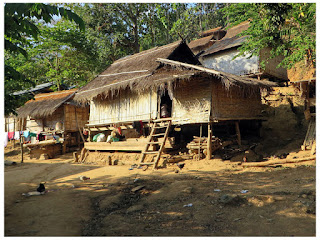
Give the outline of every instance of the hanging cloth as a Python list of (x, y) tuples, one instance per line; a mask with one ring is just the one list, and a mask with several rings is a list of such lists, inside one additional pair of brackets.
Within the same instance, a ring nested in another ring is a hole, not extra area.
[(8, 143), (8, 132), (5, 132), (4, 137), (4, 147), (6, 147)]
[(20, 132), (19, 131), (15, 131), (14, 136), (14, 140), (19, 140), (20, 138)]
[(13, 140), (14, 138), (14, 132), (8, 132), (8, 136), (9, 140)]
[(23, 134), (24, 137), (27, 138), (30, 136), (30, 131), (26, 130), (28, 131), (24, 131)]

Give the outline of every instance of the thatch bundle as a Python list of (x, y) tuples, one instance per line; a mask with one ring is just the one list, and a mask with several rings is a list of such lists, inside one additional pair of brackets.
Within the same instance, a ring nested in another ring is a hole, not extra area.
[(73, 90), (58, 91), (60, 92), (44, 93), (35, 95), (35, 99), (34, 100), (30, 100), (17, 110), (18, 116), (20, 118), (25, 118), (28, 116), (34, 117), (35, 118), (39, 118), (46, 117), (53, 114), (62, 104), (73, 97), (77, 89), (71, 89)]
[(188, 45), (192, 50), (196, 48), (198, 48), (204, 46), (210, 42), (210, 41), (214, 41), (214, 37), (211, 35), (198, 39), (191, 41)]
[(249, 21), (245, 21), (241, 23), (228, 29), (227, 28), (227, 32), (223, 39), (231, 38), (236, 36), (242, 32), (248, 29), (250, 25), (250, 22)]

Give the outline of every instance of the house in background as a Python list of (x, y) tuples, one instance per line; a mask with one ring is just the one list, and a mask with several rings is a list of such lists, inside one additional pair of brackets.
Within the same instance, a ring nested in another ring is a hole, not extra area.
[(279, 56), (268, 61), (263, 70), (260, 63), (265, 60), (270, 56), (270, 49), (266, 48), (261, 51), (259, 56), (250, 56), (250, 54), (236, 57), (239, 53), (238, 49), (246, 40), (247, 36), (237, 36), (242, 32), (248, 29), (250, 22), (246, 21), (228, 29), (226, 35), (221, 39), (216, 41), (199, 56), (199, 60), (205, 67), (241, 76), (245, 75), (258, 78), (268, 78), (277, 81), (287, 81), (288, 79), (287, 70), (283, 68), (277, 68), (277, 65), (282, 61), (283, 57)]
[[(74, 103), (73, 98), (77, 89), (61, 91), (48, 93), (43, 93), (35, 95), (34, 99), (27, 102), (21, 107), (17, 109), (18, 117), (23, 123), (23, 129), (42, 136), (46, 139), (51, 139), (55, 136), (58, 136), (63, 139), (62, 150), (63, 153), (73, 146), (79, 146), (81, 139), (80, 137), (82, 129), (88, 121), (89, 115), (89, 106), (79, 106), (75, 101)], [(39, 141), (31, 141), (31, 145), (25, 144), (25, 146), (29, 146), (36, 147), (45, 145), (45, 141), (42, 142), (39, 136)]]
[(221, 28), (223, 27), (216, 27), (218, 28), (211, 29), (204, 32), (200, 33), (201, 38), (191, 41), (188, 45), (189, 47), (195, 55), (201, 54), (202, 52), (210, 47), (218, 40), (222, 39), (225, 35), (228, 32), (225, 30)]

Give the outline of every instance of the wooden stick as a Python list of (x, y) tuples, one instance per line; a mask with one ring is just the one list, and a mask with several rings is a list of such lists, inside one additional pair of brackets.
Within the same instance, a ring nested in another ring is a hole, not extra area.
[(245, 167), (266, 167), (272, 165), (278, 164), (295, 163), (306, 161), (311, 161), (316, 159), (316, 157), (315, 156), (311, 156), (311, 157), (296, 159), (280, 160), (272, 160), (267, 162), (261, 163), (243, 163), (242, 166)]

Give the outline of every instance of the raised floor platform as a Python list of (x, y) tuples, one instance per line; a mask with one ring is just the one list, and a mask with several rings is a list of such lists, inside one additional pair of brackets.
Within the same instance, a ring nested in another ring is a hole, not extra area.
[(134, 139), (128, 139), (125, 141), (113, 142), (109, 143), (105, 142), (86, 142), (84, 143), (84, 147), (88, 150), (97, 150), (116, 151), (143, 151), (148, 140), (147, 138), (136, 138)]

